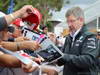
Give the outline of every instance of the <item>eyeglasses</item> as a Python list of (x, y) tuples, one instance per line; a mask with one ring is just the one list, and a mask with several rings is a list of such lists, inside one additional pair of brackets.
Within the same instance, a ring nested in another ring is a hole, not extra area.
[(78, 20), (80, 19), (78, 18), (79, 19), (67, 20), (67, 23), (74, 23)]
[(75, 23), (78, 19), (74, 20), (67, 20), (67, 23)]

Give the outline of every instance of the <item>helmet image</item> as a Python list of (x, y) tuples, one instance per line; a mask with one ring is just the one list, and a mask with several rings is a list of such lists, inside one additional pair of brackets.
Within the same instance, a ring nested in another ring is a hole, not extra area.
[(32, 26), (33, 24), (32, 29), (36, 29), (40, 23), (42, 18), (42, 16), (40, 12), (35, 8), (33, 8), (33, 12), (31, 13), (30, 14), (28, 17), (22, 18), (23, 23), (24, 21), (30, 23)]

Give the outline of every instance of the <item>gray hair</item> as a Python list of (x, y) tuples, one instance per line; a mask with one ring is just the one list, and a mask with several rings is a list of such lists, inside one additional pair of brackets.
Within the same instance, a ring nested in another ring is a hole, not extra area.
[(69, 9), (66, 14), (65, 16), (67, 17), (71, 15), (75, 16), (76, 18), (80, 18), (80, 17), (84, 19), (84, 14), (83, 10), (79, 7), (74, 7), (70, 9)]

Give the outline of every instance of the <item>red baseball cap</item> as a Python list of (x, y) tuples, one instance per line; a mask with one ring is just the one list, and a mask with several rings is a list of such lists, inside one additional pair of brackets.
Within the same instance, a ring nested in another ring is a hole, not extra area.
[(17, 26), (17, 27), (24, 26), (24, 22), (23, 24), (22, 19), (18, 18), (16, 20), (11, 23)]
[(24, 18), (22, 18), (22, 21), (31, 22), (29, 23), (34, 24), (33, 30), (34, 29), (36, 29), (40, 23), (40, 22), (42, 18), (42, 14), (35, 8), (33, 8), (33, 12), (31, 13), (30, 14), (30, 15)]

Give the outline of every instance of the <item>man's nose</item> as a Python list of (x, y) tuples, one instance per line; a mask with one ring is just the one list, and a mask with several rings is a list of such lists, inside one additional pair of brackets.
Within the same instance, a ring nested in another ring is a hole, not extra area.
[(70, 22), (68, 25), (69, 27), (73, 25), (71, 24)]

